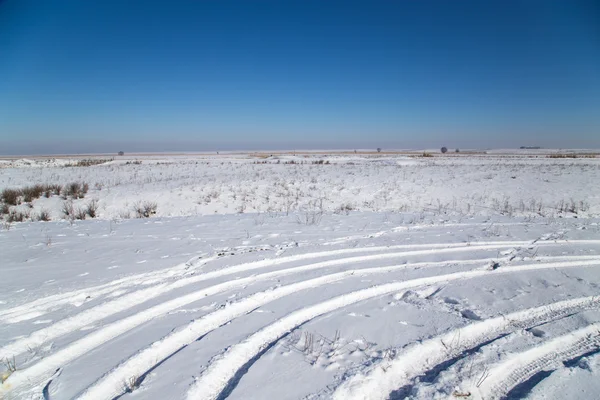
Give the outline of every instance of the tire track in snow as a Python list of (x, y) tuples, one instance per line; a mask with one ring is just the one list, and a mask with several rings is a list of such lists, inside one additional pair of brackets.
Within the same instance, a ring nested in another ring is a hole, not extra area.
[(151, 369), (183, 348), (201, 337), (238, 317), (245, 315), (268, 303), (303, 290), (312, 289), (352, 277), (361, 277), (404, 269), (434, 267), (449, 265), (466, 265), (475, 264), (486, 265), (493, 259), (477, 259), (473, 260), (451, 260), (439, 262), (427, 262), (351, 270), (331, 274), (256, 293), (226, 307), (208, 314), (155, 342), (117, 367), (84, 392), (79, 399), (88, 400), (104, 398), (111, 399), (123, 394), (123, 389), (128, 381), (133, 377), (138, 380)]
[(232, 389), (240, 378), (262, 352), (271, 346), (282, 337), (297, 327), (317, 317), (356, 303), (402, 290), (422, 286), (476, 278), (485, 276), (490, 277), (512, 273), (558, 268), (570, 268), (600, 266), (600, 259), (586, 261), (533, 264), (489, 270), (471, 271), (410, 280), (406, 281), (380, 285), (342, 295), (320, 303), (293, 312), (260, 330), (239, 343), (231, 347), (222, 354), (215, 357), (201, 375), (192, 386), (187, 395), (188, 400), (197, 399), (219, 399), (223, 393)]
[[(188, 274), (196, 268), (219, 257), (211, 257), (203, 260), (199, 265), (190, 266), (190, 261), (176, 266), (152, 272), (127, 276), (105, 284), (49, 296), (27, 303), (0, 311), (0, 321), (7, 323), (14, 323), (35, 318), (43, 315), (53, 308), (66, 304), (83, 302), (88, 296), (96, 297), (114, 292), (127, 287), (152, 284), (165, 281), (165, 278), (176, 278)], [(572, 241), (560, 240), (558, 241), (539, 242), (531, 241), (498, 241), (463, 243), (444, 243), (404, 245), (369, 247), (333, 250), (295, 255), (273, 259), (266, 259), (226, 268), (222, 271), (237, 267), (242, 269), (237, 271), (233, 270), (229, 273), (234, 273), (252, 269), (273, 266), (284, 263), (338, 255), (399, 249), (435, 248), (465, 246), (477, 246), (503, 243), (507, 245), (522, 246), (544, 244), (559, 244), (563, 243), (582, 244), (600, 243), (600, 240), (576, 240)]]
[[(362, 249), (345, 249), (327, 252), (311, 253), (277, 259), (269, 259), (243, 264), (209, 272), (199, 275), (180, 279), (169, 284), (161, 284), (133, 292), (83, 311), (34, 332), (28, 336), (17, 340), (0, 348), (0, 359), (12, 358), (51, 340), (87, 326), (120, 312), (127, 310), (173, 290), (196, 283), (233, 274), (272, 266), (294, 261), (319, 257), (324, 253), (329, 256), (333, 255), (366, 251)], [(160, 314), (153, 314), (152, 318), (202, 298), (263, 280), (271, 279), (275, 277), (321, 268), (351, 264), (357, 262), (371, 261), (419, 255), (494, 249), (523, 245), (523, 242), (496, 242), (496, 244), (476, 245), (468, 246), (462, 243), (448, 245), (436, 244), (432, 246), (441, 248), (378, 254), (335, 259), (277, 271), (271, 274), (263, 274), (258, 276), (243, 278), (217, 285), (161, 304), (156, 309), (168, 309)], [(379, 251), (397, 248), (421, 248), (425, 245), (399, 245), (399, 246), (368, 248), (367, 252), (372, 251)], [(164, 307), (164, 305), (173, 303), (173, 307)]]
[(593, 351), (600, 349), (600, 323), (595, 323), (578, 330), (550, 340), (540, 345), (520, 353), (514, 354), (490, 369), (488, 377), (481, 385), (478, 392), (475, 384), (471, 385), (481, 400), (494, 400), (503, 398), (515, 387), (540, 372), (554, 370), (562, 366), (563, 362)]
[[(81, 300), (91, 294), (97, 297), (125, 287), (141, 285), (140, 280), (149, 279), (155, 282), (157, 278), (163, 281), (167, 278), (187, 273), (190, 261), (173, 267), (151, 272), (129, 276), (101, 285), (50, 296), (4, 310), (0, 310), (0, 321), (12, 323), (34, 318), (44, 314), (49, 309), (61, 305)], [(468, 243), (452, 243), (450, 244), (437, 244), (427, 245), (423, 244), (358, 248), (333, 250), (303, 254), (272, 259), (260, 260), (226, 268), (245, 267), (249, 269), (273, 266), (288, 262), (299, 261), (316, 258), (363, 252), (372, 252), (405, 248), (428, 248), (462, 246)], [(530, 244), (532, 242), (506, 242), (507, 244), (512, 243), (516, 246)], [(219, 258), (212, 256), (207, 262)], [(497, 243), (499, 242), (480, 242), (484, 244)], [(239, 272), (243, 269), (230, 272), (232, 273)]]
[(477, 223), (458, 223), (436, 224), (424, 224), (401, 226), (386, 230), (363, 235), (348, 236), (339, 238), (321, 244), (324, 245), (336, 245), (346, 243), (351, 241), (375, 238), (390, 234), (401, 232), (407, 232), (415, 230), (421, 230), (441, 228), (454, 228), (477, 227), (477, 226), (490, 227), (523, 226), (531, 225), (531, 223), (525, 222), (490, 223), (482, 222)]
[(519, 329), (526, 329), (590, 309), (600, 308), (600, 297), (595, 296), (581, 298), (562, 301), (520, 311), (474, 323), (407, 347), (392, 360), (381, 360), (371, 365), (368, 369), (345, 380), (332, 394), (332, 399), (339, 400), (359, 399), (363, 400), (387, 399), (392, 391), (412, 383), (417, 377), (422, 375), (447, 361), (459, 357), (468, 351)]
[[(14, 323), (32, 319), (45, 314), (51, 309), (67, 304), (81, 303), (91, 296), (97, 297), (115, 292), (129, 287), (155, 284), (158, 281), (165, 281), (171, 278), (177, 278), (185, 275), (211, 261), (218, 259), (215, 255), (204, 259), (193, 258), (187, 262), (171, 267), (146, 273), (131, 275), (100, 285), (63, 293), (47, 296), (24, 304), (0, 311), (0, 321), (7, 323)], [(191, 265), (192, 260), (197, 261)]]
[[(7, 395), (12, 392), (22, 393), (33, 390), (44, 382), (58, 368), (105, 343), (110, 340), (152, 319), (165, 314), (173, 310), (215, 294), (229, 290), (246, 286), (250, 284), (295, 273), (333, 266), (337, 266), (356, 262), (378, 260), (418, 255), (459, 252), (514, 247), (511, 245), (497, 245), (468, 246), (389, 253), (337, 259), (285, 269), (225, 282), (167, 301), (110, 324), (96, 331), (52, 354), (32, 366), (11, 375), (10, 379), (5, 382), (11, 389), (6, 389)], [(34, 339), (46, 341), (48, 336), (52, 331), (42, 330), (45, 334), (38, 334)], [(18, 343), (22, 348), (32, 336), (12, 343)], [(114, 301), (105, 304), (106, 313), (113, 309)], [(69, 328), (68, 323), (64, 328)]]
[[(0, 394), (6, 392), (5, 396), (13, 398), (19, 398), (21, 394), (33, 391), (45, 382), (54, 371), (62, 366), (114, 338), (152, 319), (193, 302), (230, 289), (243, 287), (249, 284), (303, 271), (321, 268), (328, 266), (346, 264), (352, 262), (368, 260), (374, 257), (379, 257), (380, 259), (419, 254), (431, 254), (449, 252), (458, 252), (470, 250), (481, 250), (485, 246), (438, 249), (374, 255), (332, 260), (276, 271), (225, 282), (167, 301), (110, 324), (61, 349), (28, 368), (14, 373), (6, 382), (11, 389), (0, 390)], [(497, 248), (497, 245), (488, 245), (490, 248)], [(401, 266), (402, 268), (410, 267), (410, 264)], [(17, 393), (14, 397), (11, 393)], [(579, 258), (580, 256), (570, 256)]]

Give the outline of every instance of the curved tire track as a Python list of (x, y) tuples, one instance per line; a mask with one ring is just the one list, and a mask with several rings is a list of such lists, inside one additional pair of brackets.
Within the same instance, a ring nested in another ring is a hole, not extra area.
[(490, 369), (489, 376), (479, 388), (478, 394), (482, 400), (494, 400), (504, 398), (511, 389), (542, 371), (554, 370), (562, 366), (563, 362), (593, 351), (600, 349), (600, 323), (595, 323), (573, 332), (550, 340), (541, 345), (520, 353), (509, 356), (507, 360), (498, 364)]
[(386, 399), (392, 391), (412, 383), (418, 376), (422, 375), (447, 361), (461, 356), (465, 352), (510, 333), (520, 329), (526, 329), (586, 310), (600, 308), (600, 297), (592, 296), (558, 302), (515, 312), (505, 315), (470, 324), (466, 326), (411, 346), (403, 350), (393, 360), (381, 360), (370, 366), (368, 370), (353, 376), (346, 380), (334, 391), (332, 398), (336, 400), (347, 399)]
[(503, 268), (492, 271), (487, 270), (463, 272), (418, 279), (381, 285), (345, 294), (317, 304), (293, 312), (260, 330), (213, 359), (188, 392), (187, 400), (196, 399), (218, 399), (227, 387), (231, 387), (239, 377), (239, 373), (245, 368), (263, 351), (295, 328), (315, 318), (355, 303), (410, 288), (421, 286), (475, 278), (485, 276), (502, 275), (512, 273), (557, 268), (570, 268), (600, 266), (600, 260), (588, 261), (553, 263), (522, 265), (517, 267)]
[(133, 377), (140, 377), (164, 360), (199, 338), (240, 316), (247, 314), (268, 303), (303, 290), (312, 289), (352, 277), (360, 277), (389, 272), (409, 268), (415, 268), (434, 267), (448, 265), (461, 265), (478, 264), (485, 265), (492, 259), (478, 259), (476, 260), (452, 260), (440, 262), (420, 263), (350, 270), (331, 274), (303, 281), (256, 293), (226, 307), (206, 315), (197, 320), (192, 322), (176, 332), (170, 334), (149, 346), (120, 365), (83, 393), (79, 399), (88, 400), (104, 398), (111, 399), (122, 394), (124, 385)]
[[(246, 286), (253, 283), (305, 271), (357, 262), (379, 260), (418, 255), (459, 252), (513, 247), (513, 242), (500, 244), (493, 244), (474, 246), (467, 246), (463, 244), (445, 248), (389, 253), (330, 260), (266, 273), (224, 282), (162, 303), (110, 324), (95, 332), (46, 357), (30, 367), (12, 374), (0, 391), (0, 395), (9, 396), (9, 393), (23, 393), (39, 386), (58, 368), (116, 337), (154, 318), (191, 303), (225, 291)], [(10, 357), (19, 350), (24, 351), (33, 343), (47, 342), (54, 335), (59, 336), (74, 330), (74, 326), (86, 326), (92, 318), (102, 319), (97, 314), (99, 309), (105, 313), (102, 317), (114, 314), (117, 307), (130, 308), (132, 301), (144, 302), (151, 293), (146, 289), (98, 306), (46, 328), (38, 331), (31, 335), (5, 346), (0, 354), (6, 354)], [(169, 285), (179, 287), (196, 282), (206, 280), (215, 275), (226, 275), (232, 273), (231, 270), (239, 271), (244, 265), (228, 268), (230, 269), (211, 272), (198, 276), (179, 280)], [(168, 285), (161, 285), (158, 289), (163, 293), (167, 292)], [(252, 269), (258, 268), (256, 263), (251, 263)], [(412, 247), (421, 245), (407, 245)], [(277, 260), (267, 260), (272, 262)]]
[[(366, 251), (362, 249), (345, 249), (330, 252), (312, 253), (278, 259), (270, 259), (244, 264), (181, 279), (168, 284), (164, 283), (130, 293), (116, 299), (98, 305), (57, 322), (32, 333), (28, 336), (17, 340), (0, 348), (0, 359), (11, 358), (37, 347), (49, 341), (95, 323), (112, 315), (127, 310), (173, 290), (204, 281), (238, 273), (281, 264), (294, 261), (319, 257), (324, 253), (331, 255)], [(349, 264), (359, 262), (380, 260), (410, 256), (478, 250), (485, 250), (509, 247), (513, 247), (515, 242), (509, 243), (468, 246), (463, 244), (434, 249), (387, 253), (335, 259), (302, 266), (279, 270), (273, 272), (226, 282), (166, 302), (151, 309), (157, 310), (152, 316), (140, 323), (202, 298), (263, 280), (309, 270)], [(423, 245), (401, 245), (390, 248), (419, 248)], [(372, 251), (388, 250), (388, 247), (379, 247)], [(161, 307), (167, 304), (173, 304), (169, 307)]]

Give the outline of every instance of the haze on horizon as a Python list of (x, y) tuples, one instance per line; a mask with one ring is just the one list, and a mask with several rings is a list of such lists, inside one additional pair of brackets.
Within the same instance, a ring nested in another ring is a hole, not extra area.
[(521, 146), (540, 146), (548, 148), (600, 148), (600, 3), (592, 0), (558, 1), (328, 1), (180, 1), (166, 2), (148, 1), (0, 0), (0, 155), (41, 154), (239, 150), (390, 148), (513, 148)]

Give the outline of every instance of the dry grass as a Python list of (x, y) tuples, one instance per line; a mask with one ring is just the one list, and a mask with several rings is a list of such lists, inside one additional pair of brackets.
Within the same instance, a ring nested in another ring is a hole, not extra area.
[(568, 153), (566, 154), (550, 154), (546, 156), (546, 158), (559, 159), (572, 158), (570, 159), (583, 158), (596, 158), (597, 154), (585, 153)]
[(9, 189), (7, 188), (2, 191), (1, 197), (4, 203), (8, 205), (18, 205), (20, 202), (21, 190), (15, 189)]
[(65, 167), (86, 167), (98, 165), (113, 161), (114, 159), (115, 158), (107, 159), (93, 159), (89, 158), (91, 159), (83, 159), (76, 161), (78, 162), (66, 164)]

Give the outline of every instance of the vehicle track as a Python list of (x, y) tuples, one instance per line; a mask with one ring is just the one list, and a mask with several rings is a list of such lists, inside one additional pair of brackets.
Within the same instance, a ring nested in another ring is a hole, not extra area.
[(192, 386), (187, 395), (187, 399), (219, 399), (224, 391), (229, 389), (236, 384), (244, 370), (248, 369), (260, 354), (293, 329), (319, 316), (326, 314), (355, 303), (410, 288), (486, 276), (490, 277), (518, 272), (522, 272), (556, 268), (575, 268), (600, 266), (600, 260), (533, 264), (502, 268), (491, 271), (487, 270), (470, 271), (424, 278), (375, 286), (370, 288), (348, 293), (296, 311), (282, 318), (258, 331), (214, 358)]
[(349, 378), (336, 388), (331, 397), (336, 400), (347, 399), (386, 399), (393, 391), (410, 384), (418, 377), (450, 360), (464, 356), (466, 352), (484, 344), (489, 343), (519, 329), (527, 329), (587, 310), (600, 308), (600, 297), (592, 296), (563, 301), (523, 310), (471, 324), (444, 334), (410, 346), (403, 350), (392, 359), (386, 359), (378, 360), (365, 371), (359, 373)]
[[(48, 296), (16, 306), (0, 310), (0, 322), (13, 323), (35, 318), (45, 314), (49, 310), (63, 305), (72, 303), (88, 296), (97, 297), (128, 287), (163, 282), (168, 279), (188, 275), (198, 268), (220, 257), (212, 256), (205, 259), (193, 258), (189, 261), (172, 267), (146, 273), (131, 275), (100, 285), (63, 293)], [(322, 251), (256, 261), (225, 268), (221, 271), (228, 271), (227, 275), (248, 270), (279, 265), (284, 263), (348, 254), (375, 252), (388, 250), (407, 249), (420, 249), (471, 246), (478, 246), (494, 244), (505, 244), (509, 246), (526, 246), (530, 245), (571, 243), (576, 244), (598, 244), (600, 240), (577, 240), (571, 241), (560, 240), (556, 241), (489, 241), (465, 243), (444, 243), (400, 245), (354, 248)]]
[(133, 377), (141, 377), (155, 366), (172, 355), (199, 338), (231, 321), (273, 301), (303, 290), (312, 289), (352, 277), (362, 277), (370, 275), (386, 273), (407, 268), (418, 268), (435, 267), (447, 265), (461, 265), (478, 264), (485, 267), (492, 259), (478, 259), (476, 260), (453, 260), (440, 262), (420, 263), (350, 270), (331, 274), (303, 281), (256, 293), (224, 308), (210, 313), (155, 342), (120, 365), (83, 393), (79, 398), (88, 400), (103, 398), (111, 399), (123, 393), (124, 384)]
[(563, 362), (593, 351), (600, 349), (600, 323), (594, 323), (578, 330), (550, 340), (540, 345), (520, 353), (511, 355), (504, 361), (489, 369), (489, 376), (478, 388), (472, 383), (472, 392), (477, 394), (475, 398), (485, 400), (503, 399), (513, 388), (542, 371), (551, 371), (561, 367)]
[[(49, 341), (141, 304), (166, 293), (189, 285), (225, 276), (289, 262), (320, 257), (322, 253), (311, 253), (278, 259), (271, 259), (238, 265), (189, 277), (179, 279), (171, 283), (164, 283), (126, 294), (116, 299), (105, 302), (43, 328), (0, 348), (0, 359), (11, 358), (37, 347)], [(238, 279), (204, 289), (162, 304), (172, 304), (171, 307), (159, 307), (155, 309), (166, 310), (152, 314), (152, 318), (210, 295), (281, 276), (316, 269), (350, 264), (358, 262), (381, 260), (419, 255), (459, 252), (475, 250), (484, 250), (513, 247), (515, 242), (522, 245), (523, 241), (503, 243), (469, 246), (462, 244), (451, 245), (444, 248), (440, 245), (432, 245), (441, 248), (433, 249), (395, 252), (335, 259), (291, 268), (274, 271), (273, 273)], [(409, 248), (422, 248), (422, 245), (403, 245), (390, 248), (394, 249)], [(325, 252), (328, 256), (345, 253), (345, 251), (336, 250), (332, 252)], [(349, 253), (365, 251), (362, 249), (345, 249)], [(388, 250), (388, 247), (378, 247), (375, 251)]]

